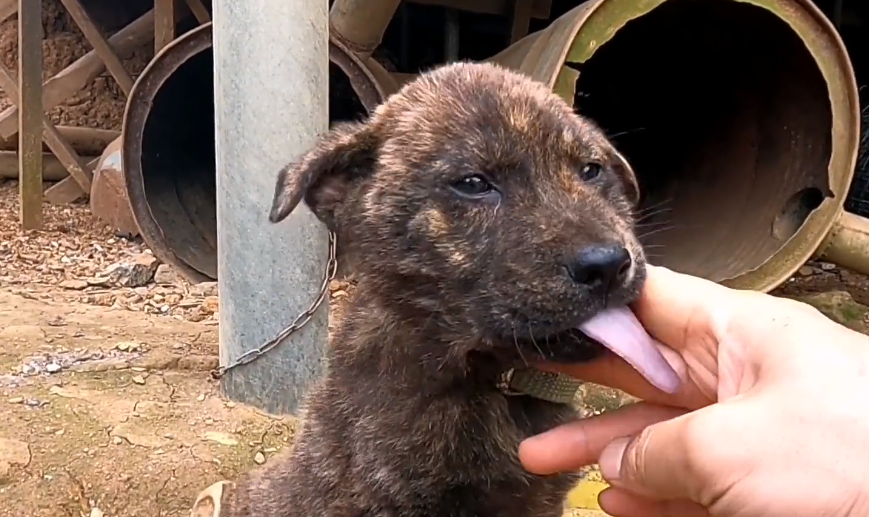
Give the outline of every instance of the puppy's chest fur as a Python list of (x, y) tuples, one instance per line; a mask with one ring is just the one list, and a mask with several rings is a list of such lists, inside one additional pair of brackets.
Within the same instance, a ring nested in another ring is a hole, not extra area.
[[(453, 379), (423, 357), (415, 361), (401, 354), (401, 331), (389, 332), (357, 311), (335, 333), (329, 373), (308, 398), (302, 426), (291, 453), (242, 479), (230, 516), (309, 517), (465, 517), (552, 517), (562, 515), (564, 497), (576, 478), (568, 474), (543, 477), (529, 474), (518, 463), (517, 452), (521, 440), (574, 418), (573, 408), (523, 396), (504, 396), (486, 376), (470, 372)], [(390, 344), (397, 348), (394, 358), (387, 353)]]

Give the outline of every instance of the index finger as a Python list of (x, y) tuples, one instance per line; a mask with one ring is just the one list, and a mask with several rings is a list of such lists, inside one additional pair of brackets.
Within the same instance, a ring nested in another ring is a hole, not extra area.
[(674, 349), (682, 350), (698, 337), (717, 341), (718, 337), (715, 316), (724, 312), (744, 299), (745, 292), (734, 290), (704, 279), (676, 272), (663, 267), (648, 265), (646, 282), (639, 298), (633, 307), (634, 312), (647, 331), (661, 342)]
[(603, 450), (613, 439), (632, 435), (650, 425), (682, 415), (686, 411), (675, 408), (653, 405), (641, 402), (585, 419), (568, 423), (522, 441), (519, 450), (519, 459), (527, 471), (539, 475), (546, 475), (558, 472), (572, 471), (597, 462)]

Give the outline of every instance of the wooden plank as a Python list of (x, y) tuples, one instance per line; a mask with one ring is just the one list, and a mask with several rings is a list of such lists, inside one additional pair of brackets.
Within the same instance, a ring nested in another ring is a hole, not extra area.
[[(43, 169), (42, 173), (44, 182), (57, 182), (65, 179), (69, 177), (68, 172), (62, 162), (59, 161), (55, 155), (50, 152), (42, 152)], [(19, 158), (19, 153), (15, 151), (0, 151), (0, 178), (17, 180), (20, 179)], [(82, 158), (88, 162), (100, 157), (86, 156)]]
[(194, 16), (200, 24), (204, 24), (211, 21), (211, 17), (207, 9), (201, 1), (202, 0), (186, 0), (186, 4)]
[(533, 8), (533, 0), (516, 0), (512, 17), (511, 36), (510, 43), (512, 44), (528, 35)]
[(19, 0), (18, 7), (18, 86), (4, 67), (3, 72), (8, 83), (2, 86), (10, 100), (15, 99), (21, 108), (19, 119), (20, 214), (20, 222), (24, 229), (40, 229), (43, 223), (42, 199), (42, 175), (43, 171), (41, 127), (43, 114), (42, 97), (42, 75), (43, 61), (42, 57), (41, 2), (29, 0)]
[[(76, 181), (72, 177), (68, 177), (57, 183), (45, 191), (45, 198), (48, 203), (56, 205), (68, 204), (83, 196), (83, 191)], [(99, 157), (89, 161), (86, 165), (88, 169), (92, 174), (99, 161)]]
[(60, 161), (64, 164), (71, 176), (81, 186), (83, 193), (90, 193), (92, 184), (93, 174), (91, 170), (87, 168), (85, 163), (65, 140), (60, 135), (54, 125), (50, 120), (47, 115), (43, 115), (43, 137), (46, 144)]
[[(5, 21), (18, 11), (18, 0), (0, 0), (0, 22)], [(42, 30), (40, 27), (40, 33)]]
[(125, 94), (129, 95), (134, 81), (125, 68), (119, 57), (115, 53), (106, 39), (101, 33), (78, 0), (60, 0), (89, 43), (103, 62), (106, 68), (116, 81)]
[[(43, 84), (43, 110), (49, 110), (61, 103), (82, 89), (105, 69), (105, 65), (95, 51), (91, 50), (81, 58), (67, 67)], [(152, 39), (153, 33), (154, 14), (152, 9), (142, 16), (110, 37), (108, 41), (119, 55), (124, 56), (131, 54), (135, 50)], [(17, 131), (17, 122), (18, 110), (17, 106), (10, 106), (0, 114), (0, 137), (7, 139), (14, 135)]]
[[(51, 150), (66, 167), (70, 175), (80, 186), (83, 193), (89, 193), (92, 181), (92, 173), (77, 154), (62, 138), (54, 125), (45, 113), (40, 110), (39, 117), (42, 127), (42, 138)], [(0, 65), (0, 86), (6, 93), (10, 100), (19, 98), (18, 87), (6, 68)], [(37, 148), (41, 159), (41, 141)], [(40, 176), (41, 174), (41, 163), (40, 165)], [(24, 108), (20, 111), (24, 113)], [(20, 0), (23, 2), (28, 0)]]
[[(120, 131), (85, 127), (57, 125), (56, 128), (63, 139), (69, 143), (71, 147), (81, 154), (87, 154), (94, 155), (101, 154), (107, 145), (120, 136)], [(18, 147), (17, 137), (13, 139), (0, 139), (0, 152), (5, 151), (17, 151)], [(43, 152), (49, 151), (43, 141)]]
[(154, 0), (154, 34), (155, 54), (161, 50), (175, 39), (176, 31), (176, 5), (175, 0)]
[[(121, 135), (120, 131), (86, 127), (57, 125), (56, 128), (62, 138), (70, 144), (77, 152), (85, 154), (101, 154), (107, 145)], [(18, 146), (17, 139), (10, 139), (6, 140), (0, 139), (0, 151), (9, 150), (17, 150)], [(47, 150), (43, 144), (43, 151)]]
[[(427, 5), (433, 5), (458, 9), (463, 11), (506, 16), (511, 16), (513, 11), (513, 4), (515, 0), (408, 0), (412, 3)], [(536, 19), (547, 19), (550, 17), (552, 0), (533, 0), (532, 11), (532, 17)]]

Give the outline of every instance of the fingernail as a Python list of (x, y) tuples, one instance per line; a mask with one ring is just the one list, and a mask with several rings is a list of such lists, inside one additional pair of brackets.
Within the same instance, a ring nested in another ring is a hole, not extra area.
[(601, 473), (606, 480), (611, 483), (619, 480), (622, 461), (625, 451), (631, 439), (628, 437), (614, 439), (602, 452), (599, 462)]

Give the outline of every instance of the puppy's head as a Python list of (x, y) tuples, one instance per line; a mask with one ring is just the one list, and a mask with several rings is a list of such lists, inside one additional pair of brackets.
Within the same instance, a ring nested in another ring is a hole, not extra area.
[(596, 357), (603, 348), (574, 329), (605, 308), (627, 304), (636, 297), (644, 279), (644, 255), (632, 229), (632, 208), (639, 195), (633, 170), (596, 125), (575, 114), (570, 107), (540, 83), (491, 64), (459, 63), (439, 68), (420, 76), (386, 101), (363, 123), (344, 123), (326, 134), (312, 151), (280, 172), (270, 217), (273, 223), (286, 218), (301, 200), (355, 252), (359, 277), (367, 276), (380, 291), (410, 309), (443, 315), (453, 342), (462, 341), (465, 345), (565, 362)]

